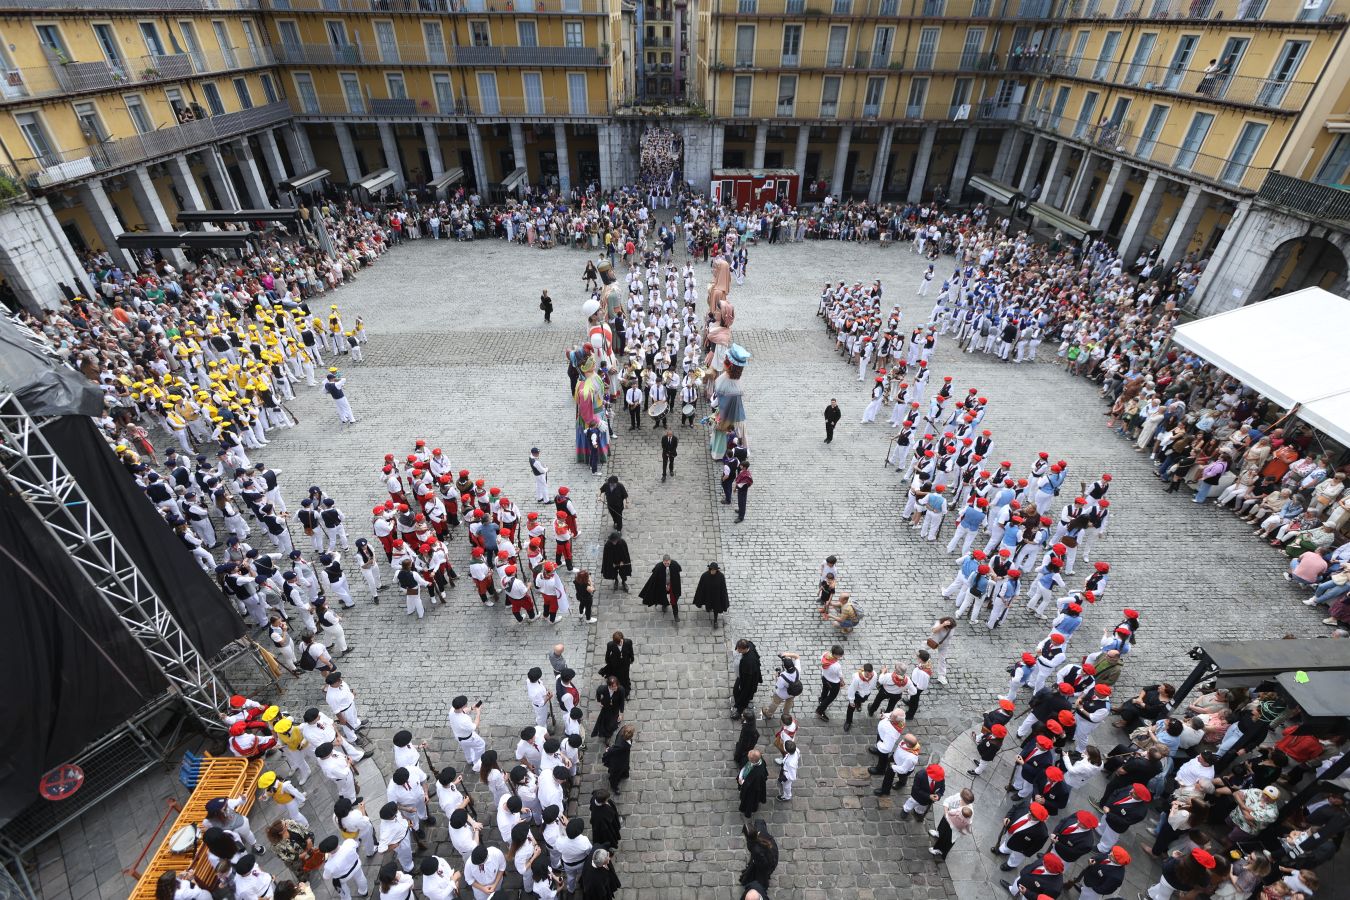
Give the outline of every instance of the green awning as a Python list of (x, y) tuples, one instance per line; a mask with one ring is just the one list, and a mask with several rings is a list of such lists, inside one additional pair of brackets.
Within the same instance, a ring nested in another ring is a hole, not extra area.
[(1076, 239), (1081, 239), (1090, 233), (1094, 231), (1089, 223), (1072, 217), (1049, 206), (1034, 202), (1028, 206), (1028, 211), (1034, 218), (1052, 226), (1066, 235)]
[(968, 187), (974, 188), (1000, 204), (1007, 205), (1012, 205), (1013, 201), (1022, 199), (1023, 195), (1014, 187), (1004, 184), (986, 176), (977, 175), (969, 178), (967, 182)]

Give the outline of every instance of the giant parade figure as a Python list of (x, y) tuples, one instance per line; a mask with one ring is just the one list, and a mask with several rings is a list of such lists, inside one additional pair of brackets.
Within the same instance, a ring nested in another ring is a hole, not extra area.
[(605, 310), (599, 301), (592, 299), (583, 303), (583, 311), (587, 318), (587, 342), (569, 353), (569, 361), (579, 372), (574, 395), (576, 414), (576, 453), (578, 462), (589, 462), (590, 431), (595, 430), (599, 446), (599, 461), (602, 465), (607, 460), (610, 450), (610, 428), (606, 406), (610, 388), (607, 381), (614, 369), (612, 332), (605, 320)]
[(722, 459), (733, 439), (735, 446), (746, 446), (745, 413), (741, 375), (751, 355), (748, 350), (732, 342), (732, 326), (735, 320), (735, 309), (729, 297), (731, 286), (730, 264), (724, 256), (719, 255), (712, 262), (712, 280), (708, 288), (706, 340), (708, 352), (704, 363), (716, 378), (711, 387), (711, 402), (713, 414), (705, 420), (709, 425), (709, 451), (714, 459)]

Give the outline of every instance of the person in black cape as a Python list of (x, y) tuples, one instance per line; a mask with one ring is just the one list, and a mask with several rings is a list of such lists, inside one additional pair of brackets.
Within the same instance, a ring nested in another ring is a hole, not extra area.
[(594, 846), (615, 849), (621, 841), (621, 820), (616, 806), (608, 789), (598, 788), (593, 791), (590, 802), (589, 815), (592, 831), (592, 842)]
[(734, 753), (734, 760), (738, 767), (743, 767), (746, 763), (749, 751), (757, 747), (759, 736), (757, 725), (758, 718), (752, 710), (742, 714), (742, 726), (739, 738)]
[(740, 876), (740, 884), (744, 885), (757, 884), (767, 888), (771, 877), (779, 862), (779, 851), (775, 840), (768, 830), (765, 820), (757, 819), (752, 823), (746, 822), (743, 828), (749, 859)]
[(678, 621), (678, 601), (681, 594), (680, 564), (666, 554), (653, 568), (651, 574), (639, 594), (643, 605), (662, 607), (663, 612), (668, 608), (672, 608), (674, 617)]
[(605, 653), (605, 665), (600, 669), (599, 674), (605, 677), (612, 675), (616, 677), (627, 695), (631, 697), (630, 669), (635, 657), (633, 641), (625, 637), (621, 631), (614, 631), (611, 641), (607, 645)]
[(694, 596), (693, 602), (695, 607), (708, 609), (712, 614), (712, 626), (717, 628), (719, 616), (727, 611), (729, 604), (725, 578), (717, 562), (711, 562), (700, 578)]
[(735, 651), (739, 656), (736, 679), (733, 686), (732, 719), (739, 718), (744, 711), (752, 706), (756, 692), (762, 681), (761, 663), (757, 650), (753, 642), (747, 639), (740, 639), (735, 646)]
[(623, 727), (619, 732), (618, 738), (603, 752), (601, 759), (607, 770), (611, 789), (616, 793), (620, 792), (620, 783), (629, 776), (632, 741), (635, 734), (635, 726), (629, 725)]
[(592, 736), (601, 737), (608, 746), (615, 731), (620, 725), (626, 702), (626, 694), (615, 676), (609, 675), (605, 683), (596, 687), (595, 698), (601, 708), (592, 731)]
[(740, 797), (739, 809), (743, 816), (749, 819), (767, 799), (767, 765), (758, 749), (749, 751), (746, 762), (740, 770), (737, 777)]
[(603, 578), (612, 581), (614, 590), (628, 591), (627, 582), (632, 573), (632, 563), (627, 544), (619, 532), (613, 531), (603, 547), (601, 574)]
[(580, 881), (582, 900), (612, 900), (620, 889), (622, 885), (612, 866), (612, 860), (610, 852), (602, 847), (592, 850), (583, 868)]

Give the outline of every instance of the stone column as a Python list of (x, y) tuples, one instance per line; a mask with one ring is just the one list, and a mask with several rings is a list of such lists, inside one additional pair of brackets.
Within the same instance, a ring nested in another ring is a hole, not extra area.
[(894, 126), (883, 127), (878, 144), (877, 152), (873, 164), (873, 171), (868, 196), (869, 202), (876, 204), (880, 203), (885, 184), (885, 180), (893, 144)]
[(838, 200), (842, 200), (845, 188), (844, 181), (848, 153), (851, 140), (852, 125), (845, 125), (840, 128), (839, 138), (836, 146), (832, 176), (830, 186), (830, 192)]
[(554, 124), (554, 131), (559, 183), (559, 193), (566, 198), (571, 192), (571, 177), (570, 160), (566, 130), (566, 123), (559, 122)]
[(257, 209), (266, 209), (271, 208), (265, 184), (258, 166), (246, 138), (241, 138), (233, 144), (234, 152), (252, 202)]
[(126, 230), (119, 217), (100, 180), (92, 179), (79, 185), (78, 192), (81, 203), (106, 251), (114, 261), (126, 267), (133, 272), (137, 271), (138, 265), (133, 254), (118, 247), (115, 239)]
[(467, 123), (466, 128), (468, 136), (477, 192), (481, 197), (486, 197), (490, 180), (490, 174), (488, 170), (488, 162), (484, 151), (480, 129), (476, 123)]
[(752, 161), (751, 169), (763, 169), (766, 151), (768, 132), (768, 125), (760, 123), (756, 128), (754, 147)]
[(1092, 182), (1092, 177), (1097, 167), (1097, 157), (1089, 151), (1085, 150), (1083, 156), (1068, 193), (1063, 210), (1069, 216), (1076, 217), (1080, 216), (1080, 210), (1087, 198), (1087, 192)]
[(1066, 166), (1069, 149), (1067, 142), (1060, 141), (1056, 143), (1040, 193), (1036, 200), (1047, 205), (1053, 206), (1058, 184)]
[[(155, 184), (146, 166), (140, 165), (126, 173), (134, 201), (142, 217), (143, 223), (149, 231), (170, 232), (175, 230), (169, 218)], [(186, 266), (188, 260), (181, 250), (175, 248), (162, 250), (163, 255), (170, 263), (180, 270)]]
[(927, 125), (922, 132), (914, 169), (908, 191), (907, 200), (911, 203), (921, 202), (926, 184), (927, 174), (937, 130), (937, 125)]
[(1047, 141), (1041, 135), (1037, 134), (1033, 138), (1028, 157), (1017, 184), (1017, 190), (1023, 194), (1029, 195), (1038, 172), (1042, 161)]
[(259, 135), (263, 150), (264, 160), (274, 184), (278, 184), (288, 177), (285, 166), (275, 134), (272, 129), (266, 129)]
[(233, 182), (225, 165), (218, 146), (210, 145), (201, 151), (205, 163), (207, 179), (216, 193), (221, 208), (227, 210), (237, 210), (241, 207)]
[(406, 188), (406, 182), (398, 150), (397, 141), (392, 124), (382, 121), (378, 126), (382, 149), (385, 159), (385, 165), (395, 176), (393, 187), (397, 193), (402, 193)]
[(79, 294), (89, 296), (91, 288), (89, 275), (56, 216), (47, 198), (43, 197), (32, 200), (29, 205), (38, 212), (48, 234), (42, 250), (55, 252), (56, 256), (49, 268), (52, 276), (66, 279), (68, 284)]
[(962, 201), (963, 193), (967, 180), (979, 129), (973, 126), (968, 128), (963, 132), (949, 190), (949, 201), (954, 204), (958, 204)]
[(1163, 187), (1161, 176), (1156, 172), (1150, 172), (1140, 193), (1134, 204), (1133, 210), (1121, 238), (1119, 245), (1119, 252), (1126, 265), (1132, 265), (1135, 257), (1141, 247), (1147, 239), (1161, 202)]
[(363, 175), (350, 130), (345, 123), (334, 122), (333, 127), (343, 162), (347, 181), (349, 185), (354, 185), (361, 181)]
[(435, 123), (425, 122), (422, 126), (423, 135), (427, 150), (430, 173), (428, 181), (433, 181), (441, 177), (445, 173), (438, 127)]
[(725, 139), (725, 126), (721, 124), (713, 124), (712, 131), (711, 170), (715, 171), (723, 168), (723, 163)]
[(1191, 184), (1174, 219), (1160, 254), (1160, 261), (1165, 267), (1184, 256), (1199, 224), (1210, 203), (1211, 196), (1200, 187)]
[(515, 168), (528, 168), (526, 152), (526, 146), (523, 133), (523, 126), (519, 123), (511, 123), (509, 127)]
[(57, 309), (65, 300), (62, 283), (78, 294), (88, 296), (87, 278), (74, 250), (65, 234), (56, 223), (46, 197), (12, 204), (0, 210), (0, 231), (6, 238), (0, 242), (0, 273), (24, 307), (35, 314)]
[(1026, 133), (1019, 128), (1010, 128), (1005, 130), (1000, 141), (997, 157), (992, 175), (993, 179), (1007, 185), (1012, 178), (1017, 161), (1025, 142)]
[(283, 128), (282, 134), (293, 163), (297, 170), (296, 174), (307, 172), (317, 168), (305, 126), (297, 122)]
[(1129, 177), (1130, 169), (1120, 161), (1113, 161), (1111, 170), (1090, 220), (1091, 229), (1105, 231), (1115, 214)]
[(794, 159), (794, 168), (798, 176), (798, 195), (795, 199), (796, 203), (801, 203), (801, 197), (805, 187), (805, 168), (810, 139), (811, 126), (803, 124), (798, 127), (797, 138)]
[(1266, 239), (1267, 228), (1275, 224), (1270, 218), (1284, 214), (1253, 215), (1253, 201), (1249, 197), (1239, 202), (1204, 270), (1192, 298), (1192, 310), (1203, 317), (1239, 307), (1250, 301), (1264, 299), (1251, 295), (1270, 265), (1276, 246)]
[(600, 125), (597, 129), (598, 159), (599, 165), (601, 186), (602, 190), (610, 190), (619, 186), (619, 183), (615, 181), (614, 162), (610, 140), (609, 125)]
[(182, 208), (186, 210), (199, 211), (207, 209), (198, 184), (192, 172), (190, 164), (184, 154), (180, 154), (168, 160), (167, 164), (174, 187), (182, 202)]

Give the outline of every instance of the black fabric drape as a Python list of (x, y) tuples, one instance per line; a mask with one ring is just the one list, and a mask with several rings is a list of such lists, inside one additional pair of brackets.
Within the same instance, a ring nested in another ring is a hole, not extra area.
[(44, 426), (44, 433), (91, 502), (199, 651), (207, 657), (213, 657), (228, 643), (244, 634), (244, 622), (135, 484), (87, 417), (64, 417)]
[(0, 714), (8, 725), (0, 737), (0, 823), (7, 822), (38, 798), (39, 777), (115, 727), (166, 687), (165, 681), (141, 648), (56, 542), (50, 539), (40, 521), (4, 476), (0, 476), (0, 614), (5, 625), (0, 660)]

